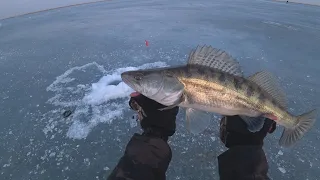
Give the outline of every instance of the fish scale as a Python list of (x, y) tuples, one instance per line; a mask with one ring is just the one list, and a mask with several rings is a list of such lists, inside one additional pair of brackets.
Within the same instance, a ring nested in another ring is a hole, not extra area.
[[(186, 98), (192, 103), (196, 102), (200, 104), (204, 105), (205, 99), (211, 102), (205, 105), (210, 105), (216, 107), (235, 107), (239, 109), (243, 108), (243, 111), (247, 110), (247, 113), (243, 112), (242, 113), (249, 116), (251, 112), (258, 111), (262, 113), (273, 113), (279, 117), (290, 117), (290, 114), (288, 114), (278, 105), (276, 101), (265, 92), (261, 88), (255, 84), (241, 77), (236, 76), (206, 67), (199, 65), (189, 65), (187, 66), (177, 68), (181, 71), (177, 75), (178, 79), (185, 85), (185, 92), (191, 91), (193, 93), (186, 93), (194, 95), (190, 98)], [(209, 88), (215, 85), (219, 85), (223, 88), (217, 91), (210, 92), (201, 98), (197, 94), (204, 91), (206, 92), (208, 88)], [(294, 122), (279, 122), (280, 124), (284, 123), (289, 126), (293, 126), (295, 124), (293, 118), (289, 118)], [(194, 79), (194, 83), (198, 81), (198, 84), (196, 83), (190, 87), (190, 79)], [(228, 90), (227, 99), (221, 98), (225, 96), (224, 90)], [(197, 85), (201, 85), (205, 88), (193, 88)], [(207, 98), (210, 94), (214, 94), (213, 99)], [(189, 83), (184, 83), (185, 79), (189, 80)], [(248, 96), (249, 87), (251, 88), (249, 94), (252, 96)], [(174, 72), (178, 72), (176, 70), (170, 69)], [(232, 113), (225, 115), (233, 115)], [(179, 79), (179, 75), (181, 76)]]
[[(239, 77), (234, 77), (230, 75), (215, 71), (210, 71), (210, 69), (206, 67), (194, 66), (187, 66), (183, 67), (179, 67), (177, 70), (172, 69), (173, 72), (181, 72), (176, 74), (180, 82), (185, 85), (185, 90), (186, 94), (194, 94), (189, 98), (187, 98), (190, 104), (196, 102), (203, 105), (207, 105), (219, 107), (228, 105), (231, 106), (248, 108), (249, 103), (244, 100), (240, 103), (241, 102), (233, 100), (237, 97), (240, 99), (239, 95), (246, 90), (245, 80), (243, 80)], [(235, 81), (242, 84), (240, 86), (236, 85)], [(198, 72), (190, 75), (189, 72)], [(196, 71), (196, 69), (203, 69), (200, 71)], [(225, 78), (221, 78), (222, 75)], [(234, 96), (235, 98), (230, 98)], [(209, 70), (202, 70), (207, 69)]]

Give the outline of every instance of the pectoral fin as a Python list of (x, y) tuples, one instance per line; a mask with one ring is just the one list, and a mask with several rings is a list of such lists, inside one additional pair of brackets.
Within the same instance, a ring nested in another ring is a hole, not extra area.
[(247, 125), (247, 129), (251, 132), (256, 132), (261, 130), (263, 126), (265, 121), (265, 117), (262, 116), (256, 117), (240, 116)]
[(194, 134), (198, 134), (202, 132), (210, 125), (211, 115), (210, 113), (202, 111), (199, 111), (192, 108), (187, 108), (186, 111), (186, 119), (187, 127), (188, 131), (189, 131)]

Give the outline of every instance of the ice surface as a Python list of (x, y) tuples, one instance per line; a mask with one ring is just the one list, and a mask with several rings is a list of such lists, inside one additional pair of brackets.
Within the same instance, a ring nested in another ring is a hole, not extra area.
[(284, 168), (280, 167), (278, 167), (279, 171), (283, 173), (286, 173), (286, 170)]
[(311, 5), (315, 5), (319, 6), (320, 5), (320, 1), (318, 0), (276, 0), (279, 1), (284, 1), (284, 2), (288, 1), (290, 3), (298, 3)]
[(90, 162), (89, 158), (86, 158), (84, 159), (84, 163), (86, 166), (90, 166), (91, 163)]
[[(85, 65), (71, 68), (61, 75), (57, 77), (53, 83), (47, 87), (47, 90), (56, 93), (49, 101), (52, 105), (61, 106), (67, 108), (73, 107), (74, 111), (70, 120), (72, 122), (67, 133), (67, 137), (75, 139), (81, 139), (86, 138), (93, 128), (97, 126), (100, 123), (112, 123), (113, 120), (122, 116), (124, 111), (127, 107), (126, 102), (121, 98), (128, 98), (130, 93), (134, 91), (123, 82), (121, 82), (121, 73), (126, 71), (133, 70), (167, 66), (167, 64), (163, 62), (148, 63), (137, 67), (124, 67), (109, 71), (106, 71), (103, 66), (100, 65), (94, 62)], [(97, 82), (90, 85), (77, 84), (70, 86), (68, 85), (77, 79), (70, 77), (77, 72), (84, 72), (91, 68), (94, 68), (101, 73), (105, 75)], [(81, 94), (85, 94), (84, 98), (79, 98), (66, 101), (63, 95), (71, 92)], [(46, 135), (50, 131), (52, 132), (58, 122), (50, 122), (43, 130)], [(119, 82), (115, 85), (111, 83), (115, 82)], [(133, 123), (131, 127), (135, 127)]]
[[(121, 84), (120, 73), (131, 68), (139, 68), (150, 67), (150, 63), (163, 62), (153, 66), (185, 64), (190, 49), (199, 44), (206, 44), (226, 50), (239, 60), (246, 75), (262, 70), (272, 71), (279, 78), (288, 98), (288, 109), (292, 114), (297, 115), (320, 106), (319, 62), (320, 54), (318, 49), (320, 42), (319, 7), (280, 3), (275, 1), (227, 0), (172, 1), (166, 0), (138, 0), (136, 1), (115, 1), (54, 10), (0, 21), (2, 25), (0, 29), (0, 120), (0, 174), (2, 179), (20, 180), (22, 176), (26, 179), (67, 179), (71, 180), (102, 179), (109, 173), (103, 167), (113, 168), (123, 153), (124, 149), (132, 134), (141, 131), (140, 126), (132, 119), (133, 111), (129, 109), (127, 95), (131, 90)], [(219, 179), (217, 161), (217, 157), (226, 150), (219, 138), (219, 116), (214, 118), (208, 131), (196, 136), (188, 133), (185, 127), (185, 114), (182, 109), (177, 118), (177, 132), (168, 140), (173, 152), (173, 158), (167, 173), (168, 179)], [(320, 173), (319, 141), (320, 137), (319, 122), (314, 127), (295, 147), (288, 149), (278, 147), (278, 143), (282, 130), (281, 126), (263, 142), (269, 165), (269, 174), (272, 179), (292, 180), (297, 179), (319, 179)], [(68, 110), (72, 111), (72, 115), (65, 119), (62, 114)], [(149, 40), (149, 46), (145, 47), (145, 40)], [(284, 168), (287, 173), (282, 173), (279, 169)]]
[[(62, 7), (79, 4), (94, 2), (100, 1), (102, 0), (54, 0), (56, 1), (50, 0), (30, 0), (26, 1), (16, 0), (9, 0), (11, 1), (5, 0), (7, 1), (1, 1), (0, 4), (0, 19), (2, 19), (19, 15), (50, 9)], [(316, 5), (320, 5), (320, 1), (318, 0), (290, 0), (289, 3), (293, 2), (298, 3)], [(201, 7), (205, 7), (205, 3), (202, 3), (198, 2), (200, 3), (195, 3), (194, 6)], [(285, 0), (277, 0), (280, 1), (287, 1)], [(24, 8), (19, 8), (22, 7)]]
[(280, 150), (279, 149), (278, 155), (283, 155), (283, 152)]
[(295, 30), (293, 31), (299, 30), (299, 29), (290, 25), (286, 25), (278, 22), (268, 21), (264, 21), (263, 23), (271, 25), (276, 26), (283, 28), (286, 28), (290, 30)]
[(161, 62), (157, 62), (152, 64), (148, 64), (138, 67), (132, 67), (120, 68), (116, 70), (113, 74), (102, 77), (97, 83), (93, 83), (91, 88), (91, 92), (85, 96), (83, 100), (88, 104), (94, 105), (98, 105), (104, 102), (107, 102), (111, 100), (126, 97), (130, 94), (133, 90), (123, 82), (121, 82), (116, 85), (109, 84), (115, 81), (121, 81), (121, 77), (120, 76), (122, 72), (133, 70), (148, 68), (155, 67), (162, 67), (166, 66), (166, 64)]
[(132, 128), (137, 126), (137, 117), (130, 119), (130, 127)]

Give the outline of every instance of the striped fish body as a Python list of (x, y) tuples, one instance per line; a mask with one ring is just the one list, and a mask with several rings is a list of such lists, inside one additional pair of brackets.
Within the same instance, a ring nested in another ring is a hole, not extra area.
[(179, 106), (187, 108), (193, 108), (198, 110), (217, 113), (223, 115), (242, 115), (252, 117), (257, 117), (263, 115), (272, 117), (277, 123), (286, 127), (294, 127), (297, 123), (297, 119), (291, 115), (271, 96), (263, 89), (255, 83), (245, 78), (237, 76), (204, 66), (194, 65), (188, 65), (176, 68), (167, 69), (167, 74), (174, 74), (177, 78), (184, 86), (183, 100)]

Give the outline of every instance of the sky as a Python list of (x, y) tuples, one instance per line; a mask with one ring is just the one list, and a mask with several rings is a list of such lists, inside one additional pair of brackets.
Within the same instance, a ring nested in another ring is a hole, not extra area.
[(0, 19), (4, 19), (6, 18), (15, 16), (43, 10), (54, 8), (67, 6), (77, 4), (92, 2), (100, 1), (102, 0), (1, 0), (0, 3)]
[[(77, 4), (92, 2), (100, 1), (102, 0), (1, 0), (0, 3), (0, 19), (3, 19), (15, 16), (33, 12), (40, 11), (53, 8), (62, 7)], [(320, 0), (289, 0), (289, 2), (295, 2), (309, 4), (320, 5)], [(278, 0), (281, 1), (287, 1), (285, 0)]]

